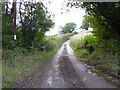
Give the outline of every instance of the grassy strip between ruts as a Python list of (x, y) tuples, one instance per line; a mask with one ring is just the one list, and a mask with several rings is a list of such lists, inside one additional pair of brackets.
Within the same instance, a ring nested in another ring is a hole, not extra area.
[(64, 42), (69, 39), (69, 37), (73, 34), (68, 34), (64, 35), (50, 36), (49, 36), (45, 38), (49, 41), (50, 45), (54, 48), (49, 48), (53, 50), (45, 51), (47, 50), (39, 51), (36, 49), (34, 49), (30, 51), (27, 50), (22, 48), (17, 48), (14, 50), (7, 50), (3, 49), (3, 53), (1, 54), (3, 54), (2, 69), (3, 82), (2, 80), (3, 87), (2, 85), (3, 88), (7, 88), (11, 87), (14, 83), (18, 83), (22, 81), (26, 77), (33, 73), (36, 69), (40, 67), (40, 65), (44, 63), (45, 61), (46, 60), (54, 55), (57, 50), (61, 45)]

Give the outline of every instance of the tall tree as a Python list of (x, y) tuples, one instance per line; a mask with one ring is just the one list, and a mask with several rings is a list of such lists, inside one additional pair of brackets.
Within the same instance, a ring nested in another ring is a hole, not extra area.
[[(15, 45), (22, 47), (21, 46), (25, 48), (29, 49), (33, 44), (41, 42), (42, 38), (43, 39), (45, 32), (49, 30), (54, 24), (50, 18), (51, 18), (50, 15), (46, 14), (48, 13), (45, 6), (40, 2), (31, 2), (27, 1), (25, 2), (21, 2), (17, 3), (18, 7), (19, 5), (19, 10), (16, 10), (16, 6), (16, 2), (9, 3), (11, 2), (5, 2), (2, 4), (3, 8), (2, 17), (3, 21), (2, 19), (3, 28), (2, 26), (3, 40), (3, 45), (5, 48), (9, 48), (13, 49), (13, 42), (15, 47)], [(14, 34), (14, 43), (13, 40), (13, 32)], [(16, 33), (17, 35), (17, 43), (16, 40)], [(12, 8), (9, 7), (12, 6)], [(16, 17), (17, 15), (17, 19)], [(17, 26), (16, 24), (17, 22)], [(13, 31), (14, 29), (14, 33)]]
[[(45, 5), (44, 7), (43, 3), (39, 2), (35, 3), (37, 2), (33, 3), (29, 2), (24, 2), (24, 3), (20, 3), (19, 11), (20, 15), (21, 29), (20, 28), (22, 39), (22, 46), (27, 48), (31, 47), (34, 42), (38, 42), (37, 43), (44, 37), (45, 32), (49, 30), (49, 28), (53, 26), (53, 24), (54, 24), (50, 18), (51, 17), (47, 17), (45, 9)], [(23, 4), (24, 6), (24, 7), (23, 9), (21, 5)], [(24, 12), (23, 12), (20, 10), (24, 10)]]
[(87, 29), (91, 26), (90, 25), (88, 21), (88, 17), (86, 16), (84, 16), (84, 18), (82, 22), (81, 28), (87, 30), (89, 30)]
[(120, 41), (120, 35), (119, 37), (120, 33), (120, 28), (119, 30), (120, 26), (120, 12), (119, 14), (120, 10), (120, 2), (85, 2), (81, 3), (80, 0), (70, 0), (72, 1), (68, 1), (68, 6), (72, 6), (84, 8), (85, 9), (87, 14), (95, 17), (96, 19), (101, 25), (104, 29), (105, 31), (105, 33), (111, 32), (109, 35), (112, 33), (112, 37), (110, 38), (114, 38), (119, 41)]
[(62, 34), (71, 33), (75, 30), (76, 26), (76, 24), (72, 22), (68, 23), (67, 23), (62, 27), (60, 28), (63, 29), (59, 32)]
[(86, 8), (86, 10), (89, 15), (94, 15), (92, 16), (96, 17), (97, 21), (101, 24), (101, 26), (105, 28), (106, 33), (109, 32), (111, 32), (113, 35), (112, 39), (113, 38), (114, 38), (118, 40), (120, 40), (119, 33), (120, 35), (120, 29), (119, 31), (120, 25), (120, 13), (119, 15), (120, 9), (120, 5), (119, 1), (118, 3), (114, 3), (106, 2), (108, 3), (103, 2), (105, 3), (101, 2), (95, 2), (97, 3), (93, 2), (95, 3), (83, 3), (81, 6), (84, 8)]
[[(12, 49), (13, 47), (13, 13), (14, 15), (13, 11), (13, 4), (9, 2), (3, 2), (2, 5), (2, 45), (5, 49), (6, 48)], [(10, 7), (11, 5), (12, 7), (12, 8)]]

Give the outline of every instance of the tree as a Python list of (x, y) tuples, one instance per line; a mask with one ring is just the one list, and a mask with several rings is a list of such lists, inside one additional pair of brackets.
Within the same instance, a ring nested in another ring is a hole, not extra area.
[[(81, 6), (81, 7), (86, 8), (86, 12), (90, 15), (94, 16), (96, 19), (101, 25), (104, 29), (105, 30), (105, 34), (108, 34), (109, 32), (110, 37), (112, 33), (112, 37), (108, 39), (114, 38), (118, 40), (120, 40), (119, 34), (120, 36), (120, 29), (119, 31), (120, 25), (120, 13), (119, 15), (120, 9), (119, 10), (120, 6), (120, 5), (119, 1), (118, 3), (113, 2), (115, 3), (106, 2), (108, 3), (102, 2), (95, 2), (97, 3), (93, 2), (95, 3), (83, 3)], [(106, 39), (105, 37), (104, 39)]]
[[(3, 28), (2, 26), (3, 40), (3, 45), (5, 48), (9, 48), (9, 46), (12, 50), (13, 48), (13, 24), (15, 29), (16, 27), (16, 32), (14, 34), (17, 34), (17, 40), (16, 44), (18, 47), (22, 47), (27, 49), (31, 49), (29, 48), (37, 43), (40, 43), (44, 37), (46, 31), (49, 31), (49, 27), (50, 29), (54, 24), (52, 20), (49, 18), (51, 18), (48, 11), (47, 13), (47, 8), (44, 6), (42, 2), (31, 2), (27, 1), (25, 2), (18, 2), (17, 4), (19, 7), (16, 12), (16, 15), (14, 13), (15, 8), (14, 7), (16, 5), (15, 2), (9, 3), (11, 2), (5, 2), (2, 4), (3, 8), (2, 17), (3, 21), (2, 19)], [(14, 26), (14, 22), (17, 21), (17, 25), (15, 24)], [(17, 15), (17, 20), (15, 20), (15, 16)], [(12, 7), (13, 8), (10, 8), (10, 4)], [(36, 47), (35, 45), (34, 47)]]
[(87, 30), (88, 30), (88, 29), (90, 26), (86, 15), (85, 15), (83, 20), (82, 23), (81, 27), (80, 28)]
[[(89, 16), (94, 16), (96, 19), (99, 24), (100, 22), (100, 24), (104, 29), (105, 34), (108, 34), (108, 32), (110, 36), (112, 36), (111, 38), (113, 38), (119, 41), (120, 41), (120, 35), (119, 37), (120, 33), (120, 28), (119, 30), (120, 26), (120, 13), (119, 15), (120, 9), (120, 2), (85, 2), (81, 3), (81, 2), (77, 0), (78, 1), (74, 0), (70, 0), (72, 1), (68, 1), (68, 5), (71, 6), (80, 7), (85, 9), (86, 10), (86, 14), (91, 15)], [(111, 34), (112, 32), (112, 35)]]
[[(2, 45), (5, 49), (6, 48), (12, 49), (13, 47), (13, 18), (14, 20), (13, 13), (13, 8), (12, 10), (13, 6), (12, 3), (8, 2), (3, 2), (2, 5)], [(12, 8), (9, 7), (11, 4)]]
[(63, 26), (65, 27), (61, 27), (62, 30), (59, 32), (62, 34), (71, 33), (75, 30), (76, 26), (76, 24), (72, 22), (68, 23), (67, 23)]
[(22, 42), (22, 46), (27, 48), (31, 47), (34, 42), (35, 42), (39, 43), (42, 39), (44, 36), (45, 32), (49, 30), (49, 27), (50, 29), (53, 25), (54, 24), (50, 18), (51, 17), (47, 17), (45, 10), (45, 5), (44, 7), (43, 3), (39, 2), (35, 3), (25, 2), (22, 4), (25, 6), (24, 11), (26, 12), (21, 12), (22, 8), (20, 5), (20, 10), (19, 10), (21, 22), (21, 30)]

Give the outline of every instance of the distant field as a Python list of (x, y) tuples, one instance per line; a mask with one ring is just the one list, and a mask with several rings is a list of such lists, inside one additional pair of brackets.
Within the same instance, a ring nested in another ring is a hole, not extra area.
[(71, 39), (79, 40), (79, 39), (84, 37), (84, 36), (92, 34), (91, 32), (86, 30), (82, 30), (82, 31), (75, 35), (70, 38)]

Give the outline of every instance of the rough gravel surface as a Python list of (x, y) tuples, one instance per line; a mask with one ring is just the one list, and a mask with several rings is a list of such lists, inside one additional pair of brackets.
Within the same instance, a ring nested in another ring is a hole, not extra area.
[(90, 71), (81, 61), (75, 54), (74, 52), (69, 45), (69, 41), (68, 41), (64, 43), (63, 44), (61, 47), (51, 59), (47, 60), (46, 61), (39, 69), (39, 70), (22, 82), (21, 83), (21, 84), (14, 86), (17, 88), (116, 88), (105, 81), (105, 80), (97, 76), (91, 72)]

